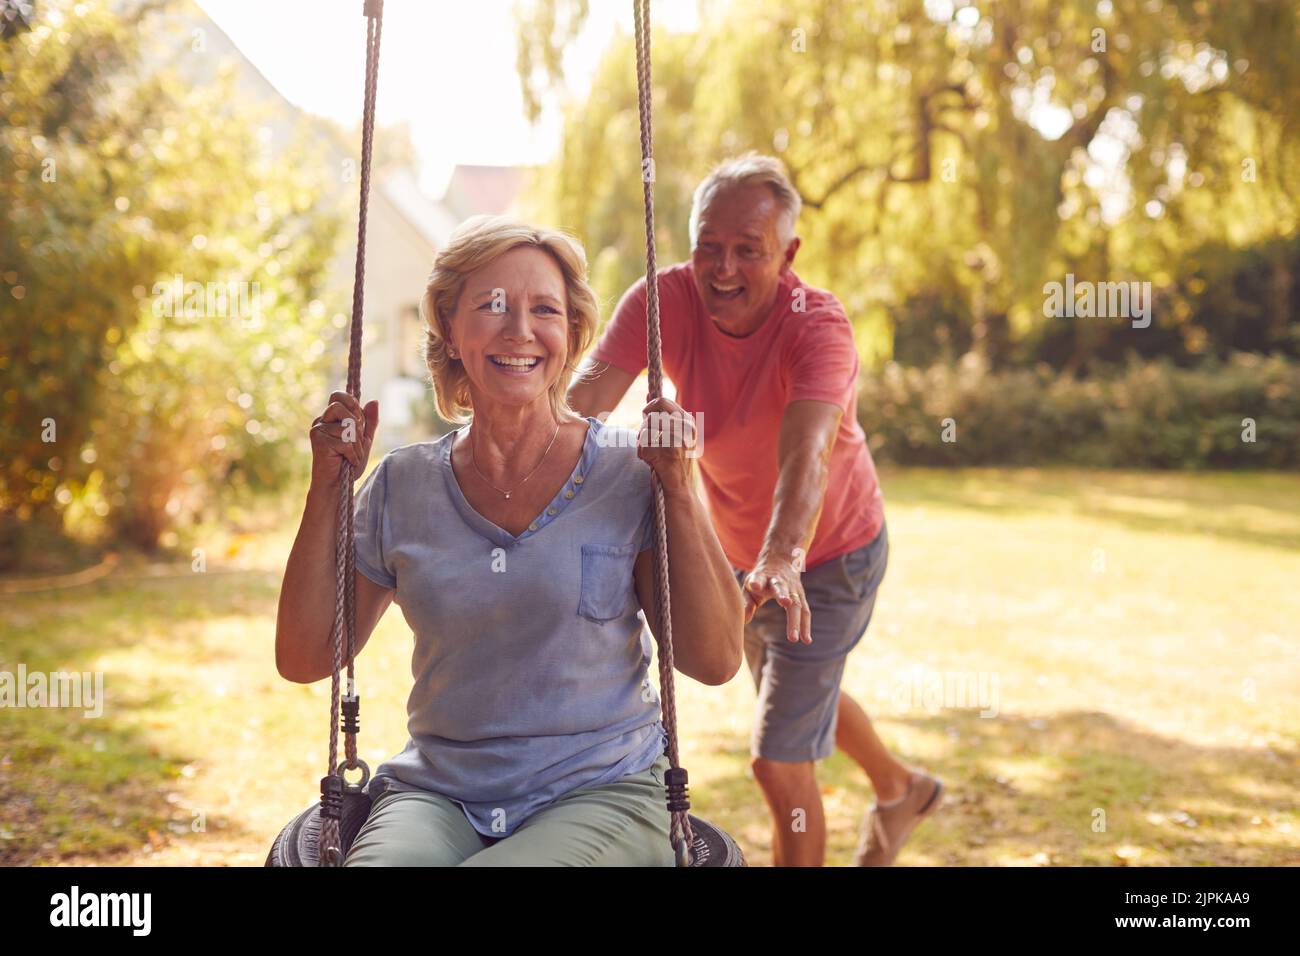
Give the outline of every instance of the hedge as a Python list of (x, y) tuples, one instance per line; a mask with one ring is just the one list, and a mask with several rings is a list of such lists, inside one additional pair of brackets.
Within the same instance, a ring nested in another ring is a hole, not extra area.
[(858, 415), (877, 461), (913, 465), (1068, 465), (1123, 468), (1192, 469), (1282, 469), (1300, 466), (1300, 363), (1251, 353), (1234, 353), (1225, 361), (1211, 360), (1192, 368), (1180, 368), (1167, 361), (1137, 362), (1086, 378), (1063, 375), (1045, 365), (1030, 369), (990, 372), (971, 355), (955, 366), (905, 367), (891, 362), (878, 372), (864, 375), (859, 388)]

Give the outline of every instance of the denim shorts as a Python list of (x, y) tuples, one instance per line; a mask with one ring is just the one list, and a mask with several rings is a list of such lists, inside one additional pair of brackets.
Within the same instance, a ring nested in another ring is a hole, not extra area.
[(376, 798), (370, 814), (349, 851), (344, 866), (455, 866), (482, 867), (541, 866), (674, 867), (675, 855), (669, 841), (670, 817), (666, 802), (665, 775), (670, 761), (663, 755), (646, 771), (627, 775), (609, 784), (578, 788), (530, 815), (511, 835), (501, 838), (486, 837), (475, 830), (459, 805), (447, 797), (430, 791), (386, 791)]
[[(888, 535), (884, 524), (875, 539), (862, 547), (830, 559), (804, 572), (801, 577), (812, 620), (812, 644), (788, 642), (786, 610), (773, 599), (761, 606), (745, 628), (744, 651), (758, 694), (756, 718), (751, 741), (752, 756), (784, 762), (823, 760), (834, 751), (839, 688), (847, 656), (866, 631), (888, 560)], [(747, 572), (733, 568), (738, 582), (742, 585)]]

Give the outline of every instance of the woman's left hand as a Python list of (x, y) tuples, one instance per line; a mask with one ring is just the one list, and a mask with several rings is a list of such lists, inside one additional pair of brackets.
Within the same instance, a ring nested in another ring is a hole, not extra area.
[(666, 494), (692, 490), (691, 473), (691, 459), (698, 456), (698, 444), (702, 436), (698, 435), (693, 416), (675, 402), (665, 397), (661, 397), (644, 406), (642, 427), (638, 436), (638, 457), (645, 462), (656, 472)]

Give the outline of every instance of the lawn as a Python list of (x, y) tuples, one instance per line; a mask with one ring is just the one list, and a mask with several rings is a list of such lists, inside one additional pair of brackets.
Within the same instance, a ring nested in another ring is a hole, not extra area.
[[(1118, 865), (1283, 864), (1300, 858), (1300, 477), (1271, 474), (1116, 473), (1069, 470), (896, 470), (883, 472), (892, 554), (871, 628), (849, 660), (844, 687), (864, 705), (896, 753), (941, 775), (949, 789), (944, 809), (917, 831), (898, 861), (903, 865)], [(78, 587), (4, 595), (0, 611), (0, 671), (103, 671), (106, 701), (102, 718), (67, 709), (4, 709), (0, 717), (0, 864), (260, 865), (277, 830), (315, 797), (327, 746), (329, 681), (306, 687), (281, 681), (273, 664), (274, 620), (280, 574), (297, 522), (292, 510), (238, 528), (198, 531), (174, 564), (126, 558), (109, 575)], [(771, 840), (765, 808), (747, 767), (754, 691), (744, 669), (723, 689), (678, 682), (682, 751), (696, 809), (737, 836), (752, 866), (771, 863)], [(357, 664), (363, 702), (361, 752), (372, 768), (403, 747), (411, 636), (395, 607), (386, 616)], [(828, 864), (848, 863), (870, 789), (857, 767), (838, 753), (819, 767), (830, 832)], [(192, 571), (189, 547), (205, 548), (206, 572)]]

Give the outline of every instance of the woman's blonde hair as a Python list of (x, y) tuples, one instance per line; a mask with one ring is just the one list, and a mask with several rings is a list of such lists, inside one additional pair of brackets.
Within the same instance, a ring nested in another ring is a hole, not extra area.
[(534, 246), (550, 254), (564, 276), (568, 325), (568, 357), (563, 370), (550, 390), (550, 406), (558, 422), (580, 418), (567, 403), (566, 393), (579, 361), (593, 341), (598, 322), (598, 301), (587, 281), (586, 255), (579, 241), (558, 231), (535, 227), (508, 217), (480, 215), (466, 220), (453, 233), (446, 247), (437, 253), (418, 312), (425, 326), (424, 360), (430, 372), (436, 410), (445, 421), (460, 423), (470, 422), (472, 407), (468, 376), (461, 361), (449, 356), (448, 338), (453, 315), (468, 275), (510, 250), (522, 246)]

